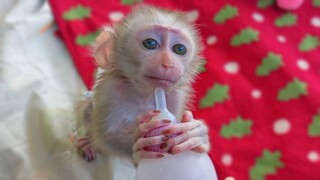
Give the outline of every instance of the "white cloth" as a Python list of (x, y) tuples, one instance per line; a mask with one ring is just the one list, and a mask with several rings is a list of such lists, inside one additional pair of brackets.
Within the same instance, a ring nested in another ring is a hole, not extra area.
[[(49, 179), (106, 179), (123, 180), (134, 179), (135, 170), (130, 162), (113, 157), (109, 158), (99, 156), (95, 162), (89, 163), (78, 156), (76, 150), (68, 138), (70, 134), (75, 128), (75, 117), (73, 113), (74, 105), (86, 89), (78, 75), (64, 44), (54, 35), (54, 30), (58, 27), (52, 27), (44, 33), (40, 33), (40, 29), (51, 22), (53, 18), (47, 2), (39, 0), (1, 0), (0, 17), (0, 176), (0, 180), (22, 179), (26, 180)], [(112, 163), (112, 168), (107, 170), (108, 163)]]

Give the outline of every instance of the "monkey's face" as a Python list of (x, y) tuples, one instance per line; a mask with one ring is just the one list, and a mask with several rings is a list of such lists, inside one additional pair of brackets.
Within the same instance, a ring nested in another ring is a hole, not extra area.
[(166, 88), (174, 87), (183, 77), (194, 55), (194, 48), (188, 35), (180, 29), (171, 29), (167, 27), (156, 25), (150, 25), (138, 30), (132, 39), (128, 41), (128, 45), (133, 45), (132, 51), (130, 53), (135, 65), (134, 67), (136, 72), (131, 76), (139, 86), (154, 88), (159, 86)]

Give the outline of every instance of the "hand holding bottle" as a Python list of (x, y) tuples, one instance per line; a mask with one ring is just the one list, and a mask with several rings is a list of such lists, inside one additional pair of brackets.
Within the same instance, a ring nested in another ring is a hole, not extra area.
[(163, 153), (176, 154), (189, 150), (200, 153), (205, 153), (209, 151), (208, 129), (204, 123), (198, 120), (194, 120), (191, 111), (185, 111), (179, 124), (174, 117), (167, 109), (166, 106), (165, 95), (163, 89), (159, 89), (157, 88), (155, 93), (157, 110), (149, 111), (137, 117), (136, 122), (136, 126), (133, 137), (133, 159), (136, 164), (142, 159), (158, 159), (164, 157)]

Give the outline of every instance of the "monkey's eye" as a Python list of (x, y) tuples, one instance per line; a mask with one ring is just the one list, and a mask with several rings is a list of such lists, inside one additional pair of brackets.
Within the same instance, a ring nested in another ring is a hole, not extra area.
[(149, 38), (150, 39), (145, 39), (142, 43), (145, 48), (152, 50), (158, 48), (159, 46), (158, 42), (156, 40)]
[(175, 52), (177, 54), (182, 55), (186, 54), (187, 50), (185, 46), (181, 44), (177, 44), (172, 47), (173, 52)]

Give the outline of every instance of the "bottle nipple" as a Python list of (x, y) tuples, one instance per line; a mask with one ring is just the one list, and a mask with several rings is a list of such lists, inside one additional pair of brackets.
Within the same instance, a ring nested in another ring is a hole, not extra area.
[(155, 97), (156, 105), (156, 109), (161, 111), (159, 115), (154, 118), (159, 120), (162, 119), (166, 119), (171, 120), (171, 123), (176, 123), (176, 119), (174, 115), (167, 109), (166, 98), (164, 89), (160, 87), (157, 87), (155, 90)]

